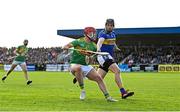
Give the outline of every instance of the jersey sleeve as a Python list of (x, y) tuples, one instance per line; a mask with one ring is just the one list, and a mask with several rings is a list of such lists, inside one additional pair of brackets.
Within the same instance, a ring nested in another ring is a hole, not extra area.
[(102, 32), (101, 31), (98, 35), (98, 38), (102, 38), (106, 39), (106, 34)]
[(75, 47), (79, 45), (79, 41), (77, 40), (75, 40), (70, 43), (74, 46), (72, 47)]
[(22, 46), (18, 46), (16, 49), (16, 54), (20, 54), (19, 51), (21, 47)]

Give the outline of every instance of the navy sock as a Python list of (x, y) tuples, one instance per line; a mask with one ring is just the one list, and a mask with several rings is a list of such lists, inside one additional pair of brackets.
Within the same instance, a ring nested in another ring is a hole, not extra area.
[(121, 94), (125, 94), (126, 92), (124, 88), (121, 88), (120, 90)]

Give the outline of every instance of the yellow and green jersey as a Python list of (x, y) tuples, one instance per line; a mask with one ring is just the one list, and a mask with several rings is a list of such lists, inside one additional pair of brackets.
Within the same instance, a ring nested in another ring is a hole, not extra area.
[[(92, 51), (96, 51), (97, 47), (96, 49), (96, 44), (92, 42), (87, 42), (83, 39), (85, 38), (82, 38), (78, 39), (70, 43), (73, 45), (74, 49), (87, 50)], [(87, 64), (85, 60), (85, 58), (86, 56), (82, 54), (78, 51), (74, 50), (71, 58), (71, 64), (76, 64), (87, 65)]]
[(25, 62), (26, 58), (25, 55), (27, 54), (28, 50), (28, 48), (24, 45), (19, 46), (17, 47), (16, 51), (17, 57), (16, 55), (15, 61), (18, 61)]

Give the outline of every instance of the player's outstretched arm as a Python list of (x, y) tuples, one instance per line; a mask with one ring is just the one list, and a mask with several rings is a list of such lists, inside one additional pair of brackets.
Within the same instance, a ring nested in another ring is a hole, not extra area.
[(105, 39), (103, 38), (99, 38), (97, 44), (97, 52), (101, 51), (101, 48), (103, 43)]
[(70, 48), (72, 48), (74, 46), (70, 43), (66, 45), (61, 49), (68, 50)]

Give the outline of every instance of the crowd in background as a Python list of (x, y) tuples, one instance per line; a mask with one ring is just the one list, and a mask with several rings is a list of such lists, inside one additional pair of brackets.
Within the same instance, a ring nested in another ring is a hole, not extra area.
[[(126, 63), (141, 64), (180, 64), (180, 46), (138, 46), (140, 47), (135, 46), (133, 47), (129, 47), (125, 48), (130, 50), (128, 50), (129, 56), (125, 61)], [(118, 61), (119, 63), (119, 60)]]
[[(53, 64), (57, 63), (57, 59), (58, 53), (59, 55), (62, 51), (63, 50), (59, 47), (47, 48), (43, 48), (44, 47), (40, 48), (29, 48), (28, 53), (26, 57), (28, 65), (29, 64), (47, 64), (49, 63)], [(15, 55), (15, 49), (17, 48), (5, 48), (0, 47), (0, 63), (4, 64), (8, 64), (12, 63), (12, 62), (14, 58), (13, 58)]]
[[(114, 57), (117, 62), (120, 63), (142, 64), (180, 64), (180, 46), (136, 46), (123, 46), (122, 48), (121, 46), (121, 51), (115, 51)], [(41, 47), (43, 48), (29, 48), (29, 50), (27, 56), (27, 63), (30, 64), (49, 64), (64, 63), (69, 61), (70, 60), (70, 56), (68, 56), (67, 58), (66, 53), (62, 52), (63, 50), (59, 47), (49, 48), (45, 48)], [(16, 48), (8, 48), (0, 47), (0, 63), (3, 64), (8, 64), (12, 63), (14, 55), (16, 54), (14, 52)]]

